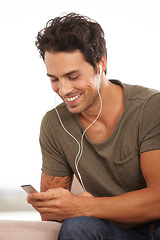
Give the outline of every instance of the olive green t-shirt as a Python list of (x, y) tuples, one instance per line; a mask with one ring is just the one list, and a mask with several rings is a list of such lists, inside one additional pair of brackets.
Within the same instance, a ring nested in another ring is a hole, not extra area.
[[(96, 197), (109, 196), (115, 196), (123, 194), (127, 192), (137, 190), (145, 187), (146, 184), (141, 171), (140, 164), (140, 154), (147, 151), (160, 149), (160, 91), (146, 88), (135, 85), (123, 84), (119, 81), (115, 80), (110, 80), (113, 84), (117, 84), (122, 86), (124, 90), (125, 104), (125, 108), (123, 113), (119, 119), (111, 135), (103, 143), (95, 143), (85, 134), (83, 142), (83, 152), (78, 167), (80, 173), (86, 190)], [(78, 177), (75, 166), (75, 158), (79, 149), (75, 137), (80, 143), (82, 134), (84, 130), (77, 114), (70, 114), (64, 102), (57, 107), (57, 109), (63, 124), (67, 131), (72, 134), (74, 138), (65, 132), (54, 109), (48, 112), (44, 117), (42, 121), (40, 135), (40, 142), (42, 153), (43, 162), (42, 171), (50, 175), (57, 176), (68, 176), (74, 174)]]

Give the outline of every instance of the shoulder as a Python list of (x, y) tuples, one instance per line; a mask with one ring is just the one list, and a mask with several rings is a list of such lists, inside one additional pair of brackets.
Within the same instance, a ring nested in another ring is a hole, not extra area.
[(140, 116), (149, 120), (152, 117), (150, 116), (155, 117), (160, 116), (159, 105), (160, 107), (160, 91), (155, 89), (145, 87), (137, 85), (134, 85), (124, 84), (124, 89), (125, 89), (127, 101), (130, 103), (129, 106), (134, 106), (134, 110), (135, 108), (138, 109), (139, 107), (141, 113)]
[(156, 96), (156, 97), (152, 99), (155, 100), (153, 99), (158, 100), (160, 97), (160, 91), (156, 89), (149, 88), (138, 85), (123, 84), (124, 86), (124, 88), (127, 94), (127, 98), (131, 100), (137, 99), (147, 101), (151, 99), (153, 98), (152, 97)]
[(155, 121), (155, 117), (159, 123), (160, 121), (160, 113), (159, 109), (160, 105), (160, 92), (156, 92), (158, 93), (149, 94), (151, 95), (146, 99), (143, 109), (143, 116), (146, 117), (147, 117), (153, 120), (154, 119)]
[(42, 120), (41, 127), (42, 128), (46, 128), (50, 130), (50, 131), (54, 130), (55, 131), (60, 131), (58, 130), (62, 129), (62, 125), (66, 126), (69, 130), (71, 127), (71, 130), (76, 123), (75, 116), (75, 115), (69, 112), (69, 111), (65, 103), (62, 103), (55, 108), (47, 112), (44, 116)]
[(65, 103), (62, 103), (58, 105), (58, 106), (51, 110), (46, 113), (43, 118), (42, 121), (43, 122), (48, 123), (46, 122), (50, 123), (48, 122), (56, 123), (58, 120), (58, 114), (59, 112), (60, 116), (66, 118), (68, 116), (70, 116), (71, 119), (72, 115), (68, 110)]
[(123, 83), (121, 81), (113, 79), (110, 79), (109, 81), (117, 85), (121, 85), (123, 87), (125, 95), (125, 98), (128, 100), (142, 100), (142, 102), (146, 102), (150, 100), (153, 102), (153, 103), (158, 101), (159, 103), (160, 97), (160, 90), (149, 88), (142, 86), (138, 85), (134, 85)]

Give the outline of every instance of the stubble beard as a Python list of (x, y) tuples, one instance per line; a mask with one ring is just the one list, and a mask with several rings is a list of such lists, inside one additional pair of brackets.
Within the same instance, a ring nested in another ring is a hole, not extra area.
[[(68, 110), (73, 114), (79, 114), (85, 112), (90, 108), (93, 106), (94, 106), (95, 103), (99, 97), (99, 95), (97, 91), (93, 96), (89, 98), (90, 97), (85, 97), (85, 98), (81, 104), (79, 105), (81, 106), (73, 106), (71, 107), (67, 106)], [(74, 109), (73, 110), (75, 109), (75, 111), (74, 112), (70, 109)], [(77, 108), (77, 111), (76, 109)]]

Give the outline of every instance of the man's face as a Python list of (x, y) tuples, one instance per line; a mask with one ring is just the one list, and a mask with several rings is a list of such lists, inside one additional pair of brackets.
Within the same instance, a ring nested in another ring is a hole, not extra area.
[(53, 91), (55, 91), (63, 100), (65, 102), (68, 109), (71, 113), (79, 113), (83, 112), (87, 110), (95, 104), (98, 97), (98, 76), (92, 66), (87, 62), (85, 60), (81, 52), (77, 50), (73, 52), (45, 52), (45, 62), (47, 70), (47, 74), (50, 78)]

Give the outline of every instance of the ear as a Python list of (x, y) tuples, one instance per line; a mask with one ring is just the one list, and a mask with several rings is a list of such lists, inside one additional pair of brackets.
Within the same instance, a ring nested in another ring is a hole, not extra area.
[(97, 71), (100, 75), (100, 70), (99, 66), (100, 64), (102, 68), (101, 72), (102, 70), (102, 75), (103, 73), (106, 69), (107, 67), (107, 63), (105, 54), (104, 54), (101, 59), (97, 64)]

